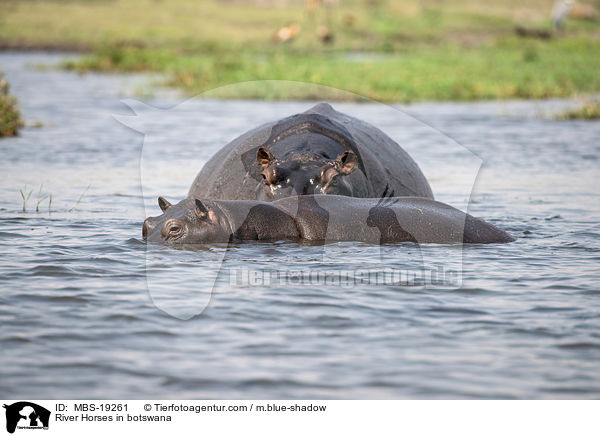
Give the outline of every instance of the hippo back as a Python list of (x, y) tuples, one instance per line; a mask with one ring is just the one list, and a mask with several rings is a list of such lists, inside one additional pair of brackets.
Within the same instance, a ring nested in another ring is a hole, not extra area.
[[(330, 138), (341, 144), (345, 149), (354, 151), (358, 155), (359, 163), (358, 170), (347, 176), (350, 182), (357, 187), (355, 195), (366, 197), (379, 197), (387, 190), (397, 196), (409, 196), (433, 198), (431, 188), (417, 164), (397, 143), (379, 129), (365, 122), (337, 111), (327, 103), (320, 103), (302, 114), (292, 116), (283, 120), (267, 123), (239, 136), (216, 153), (204, 166), (195, 179), (188, 193), (188, 197), (223, 199), (256, 199), (257, 187), (263, 182), (256, 161), (256, 153), (259, 147), (273, 145), (289, 134), (310, 132)], [(299, 127), (295, 129), (291, 128), (292, 124)]]

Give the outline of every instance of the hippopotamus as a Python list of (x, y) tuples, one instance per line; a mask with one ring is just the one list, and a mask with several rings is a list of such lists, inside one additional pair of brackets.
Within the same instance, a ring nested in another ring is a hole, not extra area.
[(365, 198), (379, 198), (386, 188), (397, 196), (413, 196), (433, 199), (431, 188), (415, 161), (395, 142), (379, 129), (365, 122), (339, 112), (326, 103), (320, 103), (305, 112), (262, 125), (236, 138), (216, 153), (204, 166), (196, 177), (188, 193), (188, 198), (206, 198), (230, 200), (254, 200), (271, 201), (290, 196), (317, 194), (332, 194)]
[(377, 244), (404, 242), (431, 243), (491, 243), (510, 242), (514, 240), (509, 234), (491, 224), (463, 212), (446, 204), (422, 197), (388, 197), (377, 199), (318, 194), (288, 197), (269, 202), (254, 200), (227, 200), (187, 198), (174, 205), (159, 196), (159, 204), (164, 211), (161, 216), (147, 218), (143, 224), (142, 235), (146, 241), (178, 246), (251, 240), (264, 241), (285, 240), (312, 243), (323, 243), (335, 241), (358, 241)]

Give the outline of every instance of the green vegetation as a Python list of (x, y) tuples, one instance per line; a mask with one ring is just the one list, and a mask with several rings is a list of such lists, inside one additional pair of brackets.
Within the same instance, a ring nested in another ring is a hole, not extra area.
[(595, 99), (586, 102), (580, 107), (575, 109), (569, 110), (557, 116), (558, 119), (574, 119), (595, 120), (600, 119), (600, 100)]
[[(82, 193), (77, 201), (68, 211), (71, 212), (80, 204), (85, 195), (89, 189), (91, 185), (88, 185), (84, 191)], [(50, 201), (51, 203), (51, 199), (50, 197)]]
[[(109, 51), (105, 49), (79, 62), (65, 64), (69, 68), (78, 70), (127, 71), (153, 70), (169, 72), (168, 84), (181, 87), (191, 94), (205, 91), (226, 84), (252, 80), (284, 80), (318, 83), (346, 90), (369, 98), (386, 101), (445, 100), (463, 100), (501, 98), (534, 98), (565, 97), (580, 92), (592, 92), (600, 90), (600, 56), (594, 56), (594, 51), (599, 52), (600, 45), (584, 41), (560, 40), (551, 45), (541, 41), (532, 41), (525, 45), (515, 38), (499, 42), (489, 43), (476, 49), (463, 49), (452, 45), (423, 48), (408, 48), (401, 53), (367, 60), (354, 60), (344, 53), (322, 54), (292, 54), (281, 51), (274, 52), (267, 58), (254, 53), (180, 57), (171, 53), (146, 49), (114, 48)], [(250, 98), (255, 97), (286, 98), (256, 85), (254, 91), (240, 97)], [(291, 98), (303, 98), (292, 93)], [(561, 52), (559, 60), (556, 54), (557, 49)]]
[(39, 213), (39, 207), (42, 201), (50, 197), (49, 204), (49, 209), (50, 211), (51, 198), (51, 194), (46, 193), (42, 192), (43, 186), (43, 184), (41, 184), (38, 193), (36, 203), (36, 213)]
[(22, 197), (23, 202), (22, 211), (25, 212), (26, 212), (26, 208), (27, 202), (29, 199), (33, 191), (31, 190), (27, 191), (27, 186), (24, 187), (24, 188), (20, 190), (20, 193)]
[[(0, 4), (0, 45), (9, 46), (70, 48), (91, 49), (91, 54), (63, 66), (78, 71), (153, 71), (166, 73), (166, 83), (179, 87), (191, 94), (207, 91), (227, 84), (260, 80), (283, 80), (316, 83), (346, 90), (366, 97), (384, 101), (454, 100), (563, 97), (600, 91), (600, 36), (598, 22), (569, 19), (563, 32), (550, 39), (523, 38), (515, 35), (514, 26), (550, 30), (549, 14), (554, 0), (480, 2), (473, 0), (345, 0), (336, 5), (327, 5), (315, 0), (170, 0), (72, 0), (24, 1), (8, 0)], [(267, 84), (218, 89), (210, 94), (216, 97), (243, 98), (323, 98), (306, 91), (311, 87), (273, 86)], [(274, 37), (279, 28), (293, 24), (296, 36), (284, 42)], [(587, 0), (587, 4), (600, 8), (600, 1)], [(349, 93), (334, 93), (337, 98), (348, 99)]]
[[(36, 206), (36, 213), (40, 213), (40, 206), (43, 201), (48, 198), (48, 213), (51, 213), (52, 199), (52, 193), (47, 193), (43, 192), (43, 184), (41, 184), (37, 193)], [(27, 212), (27, 204), (34, 190), (28, 190), (26, 185), (25, 187), (19, 190), (23, 202), (22, 207), (22, 212)], [(85, 190), (79, 199), (76, 205), (72, 207), (69, 211), (70, 212), (80, 203), (82, 198), (85, 193)]]
[(17, 100), (9, 94), (9, 84), (4, 78), (3, 74), (0, 70), (0, 137), (7, 136), (13, 136), (17, 134), (19, 128), (23, 126), (23, 125), (17, 105)]

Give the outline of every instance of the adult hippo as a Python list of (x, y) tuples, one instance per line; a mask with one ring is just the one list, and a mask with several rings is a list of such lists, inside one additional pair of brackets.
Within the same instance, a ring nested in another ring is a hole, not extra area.
[(413, 196), (433, 199), (431, 188), (415, 161), (395, 142), (383, 132), (370, 124), (336, 111), (329, 104), (321, 103), (303, 113), (291, 116), (282, 120), (265, 124), (238, 137), (217, 152), (204, 166), (195, 179), (188, 193), (188, 198), (207, 198), (237, 200), (255, 199), (269, 201), (290, 196), (312, 194), (332, 194), (368, 198), (379, 198), (386, 187), (397, 196)]
[(188, 198), (173, 206), (159, 197), (161, 208), (167, 204), (163, 215), (146, 219), (141, 230), (144, 240), (172, 245), (193, 244), (251, 240), (269, 241), (282, 240), (317, 243), (333, 241), (359, 241), (371, 243), (415, 242), (422, 243), (492, 243), (509, 242), (514, 240), (508, 233), (480, 219), (476, 218), (450, 206), (430, 199), (411, 197), (373, 199), (369, 198), (352, 198), (335, 195), (308, 195), (284, 198), (270, 202), (252, 200), (213, 200)]

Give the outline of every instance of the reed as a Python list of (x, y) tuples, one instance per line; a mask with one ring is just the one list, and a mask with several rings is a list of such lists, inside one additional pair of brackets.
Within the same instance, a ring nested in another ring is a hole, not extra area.
[(27, 186), (26, 186), (22, 189), (20, 189), (20, 193), (22, 197), (23, 202), (22, 209), (23, 212), (26, 212), (26, 208), (27, 202), (29, 199), (33, 191), (32, 190), (28, 191), (27, 190)]
[(69, 212), (71, 212), (80, 204), (84, 197), (91, 185), (88, 185), (85, 190), (84, 190), (75, 204), (69, 210)]

